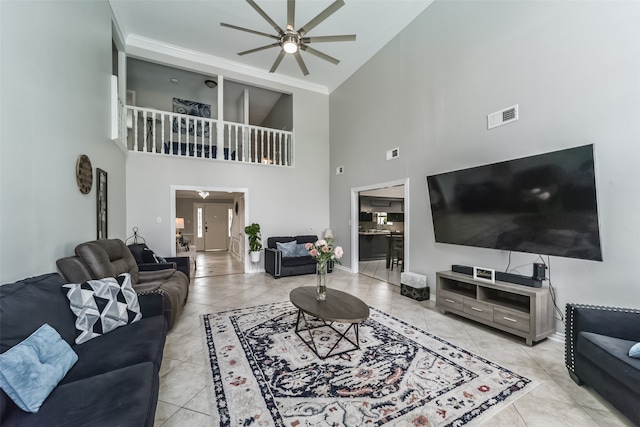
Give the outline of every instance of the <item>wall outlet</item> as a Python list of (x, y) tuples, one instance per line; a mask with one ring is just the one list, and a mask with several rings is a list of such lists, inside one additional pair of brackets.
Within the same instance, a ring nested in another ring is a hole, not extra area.
[(157, 218), (157, 223), (162, 223), (162, 219), (159, 215)]
[(339, 175), (344, 173), (344, 166), (338, 166), (336, 169), (336, 175)]

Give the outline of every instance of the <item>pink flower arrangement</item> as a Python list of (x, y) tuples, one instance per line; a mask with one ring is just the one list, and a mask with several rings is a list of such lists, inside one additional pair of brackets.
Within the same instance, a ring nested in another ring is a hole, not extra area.
[(339, 259), (343, 256), (343, 249), (339, 246), (332, 246), (332, 239), (325, 240), (321, 239), (313, 243), (306, 243), (305, 248), (309, 253), (309, 255), (315, 258), (318, 264), (322, 266), (326, 265), (329, 261), (333, 261), (337, 263), (340, 263)]

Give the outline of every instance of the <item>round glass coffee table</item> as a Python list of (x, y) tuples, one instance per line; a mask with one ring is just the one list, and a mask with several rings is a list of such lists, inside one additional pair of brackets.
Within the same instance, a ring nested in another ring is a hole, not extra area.
[[(359, 323), (369, 318), (369, 308), (363, 301), (352, 295), (338, 290), (327, 288), (327, 296), (325, 301), (316, 301), (316, 288), (312, 286), (294, 288), (290, 293), (290, 301), (298, 309), (298, 313), (295, 332), (316, 355), (321, 359), (346, 353), (360, 348), (359, 341)], [(328, 328), (337, 333), (337, 340), (326, 354), (320, 354), (313, 333), (313, 329)], [(344, 340), (348, 341), (352, 346), (344, 350), (338, 350), (338, 345)], [(332, 325), (335, 323), (350, 324), (343, 332), (339, 330)], [(308, 332), (309, 339), (302, 337), (301, 332)], [(318, 319), (320, 323), (312, 324), (312, 318)], [(351, 331), (352, 339), (348, 336)]]

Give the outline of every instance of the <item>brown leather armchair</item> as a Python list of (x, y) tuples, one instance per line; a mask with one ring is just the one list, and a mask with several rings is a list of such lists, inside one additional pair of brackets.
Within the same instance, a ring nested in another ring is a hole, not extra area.
[(145, 293), (157, 291), (163, 293), (164, 313), (170, 330), (182, 311), (188, 297), (189, 279), (181, 272), (174, 268), (154, 271), (140, 271), (135, 259), (129, 249), (121, 239), (102, 239), (81, 244), (75, 247), (76, 256), (59, 259), (57, 265), (63, 277), (69, 282), (78, 283), (93, 279), (98, 279), (106, 277), (114, 277), (124, 273), (130, 273), (133, 287), (137, 293)]

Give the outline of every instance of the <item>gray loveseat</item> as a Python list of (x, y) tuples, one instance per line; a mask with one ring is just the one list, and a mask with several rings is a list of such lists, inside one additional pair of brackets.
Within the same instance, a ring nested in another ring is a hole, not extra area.
[[(278, 243), (285, 244), (290, 243), (295, 241), (298, 244), (315, 243), (319, 238), (314, 235), (301, 235), (299, 236), (289, 236), (269, 237), (267, 240), (267, 246), (265, 249), (265, 271), (277, 279), (281, 277), (316, 273), (316, 259), (307, 254), (304, 254), (304, 250), (291, 256), (287, 256), (282, 250), (278, 249)], [(330, 262), (328, 266), (328, 272), (331, 272), (333, 266)]]
[(565, 362), (572, 379), (579, 385), (585, 383), (613, 405), (636, 425), (640, 425), (640, 359), (633, 358), (628, 355), (630, 348), (636, 343), (640, 342), (640, 310), (575, 304), (566, 304), (566, 329), (565, 334), (566, 344)]
[(121, 239), (102, 239), (81, 244), (75, 247), (76, 256), (63, 258), (57, 261), (57, 265), (63, 277), (71, 283), (81, 283), (87, 280), (118, 276), (123, 273), (130, 273), (133, 289), (139, 293), (159, 291), (164, 297), (164, 310), (168, 328), (171, 329), (186, 303), (189, 289), (189, 279), (174, 267), (156, 271), (140, 271), (135, 259), (130, 250)]

